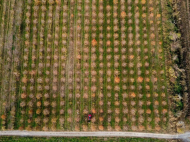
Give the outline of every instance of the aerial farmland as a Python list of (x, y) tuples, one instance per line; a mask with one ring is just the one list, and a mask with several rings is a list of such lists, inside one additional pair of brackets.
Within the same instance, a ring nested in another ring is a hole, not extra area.
[[(185, 73), (181, 68), (179, 75), (174, 65), (174, 57), (173, 50), (166, 47), (169, 45), (166, 39), (167, 33), (170, 39), (170, 43), (180, 38), (180, 34), (168, 32), (165, 22), (169, 16), (164, 14), (166, 3), (159, 0), (25, 0), (0, 0), (0, 102), (0, 130), (7, 130), (59, 131), (125, 131), (154, 132), (167, 133), (175, 131), (170, 120), (173, 116), (179, 116), (178, 112), (186, 108), (186, 106), (181, 107), (183, 100), (172, 102), (171, 96), (178, 96), (181, 92), (185, 93), (184, 88), (179, 82)], [(88, 114), (92, 115), (92, 120), (88, 121)]]

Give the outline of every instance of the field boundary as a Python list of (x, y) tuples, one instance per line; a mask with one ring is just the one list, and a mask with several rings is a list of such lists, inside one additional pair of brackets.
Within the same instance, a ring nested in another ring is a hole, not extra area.
[(187, 132), (183, 134), (168, 134), (154, 133), (150, 133), (132, 132), (127, 132), (109, 131), (104, 131), (86, 132), (75, 132), (71, 131), (65, 132), (55, 132), (51, 131), (47, 132), (43, 131), (24, 131), (15, 130), (11, 131), (0, 131), (0, 136), (29, 136), (46, 137), (87, 137), (85, 136), (92, 137), (137, 137), (150, 138), (167, 139), (187, 139), (190, 134), (190, 132)]

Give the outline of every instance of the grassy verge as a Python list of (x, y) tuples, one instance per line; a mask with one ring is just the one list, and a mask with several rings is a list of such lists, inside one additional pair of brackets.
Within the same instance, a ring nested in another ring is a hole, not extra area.
[(31, 142), (52, 142), (54, 141), (59, 142), (57, 141), (62, 142), (68, 142), (66, 141), (73, 142), (117, 142), (115, 141), (120, 142), (167, 142), (167, 140), (161, 139), (155, 139), (145, 138), (147, 139), (143, 138), (102, 138), (88, 137), (72, 138), (67, 137), (61, 138), (54, 138), (56, 137), (48, 138), (43, 138), (37, 137), (39, 138), (31, 137), (26, 137), (28, 138), (22, 137), (1, 137), (0, 140), (4, 142), (20, 142), (24, 141)]

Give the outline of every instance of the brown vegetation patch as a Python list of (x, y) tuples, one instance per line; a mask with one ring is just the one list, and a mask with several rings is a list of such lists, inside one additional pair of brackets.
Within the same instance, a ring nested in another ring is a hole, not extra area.
[(115, 101), (115, 105), (118, 106), (119, 106), (119, 101)]
[(137, 127), (133, 125), (132, 126), (132, 130), (135, 131), (137, 130)]
[(98, 128), (100, 129), (98, 130), (102, 130), (100, 131), (104, 130), (104, 128), (101, 124)]
[(119, 123), (120, 122), (120, 118), (118, 117), (116, 117), (115, 120), (115, 122)]
[(111, 45), (111, 41), (109, 40), (106, 42), (107, 46), (110, 46)]
[(155, 105), (159, 105), (159, 102), (157, 101), (154, 102)]
[(163, 109), (162, 112), (163, 114), (167, 113), (167, 109)]
[(78, 61), (79, 60), (81, 59), (81, 55), (79, 53), (77, 56)]
[(31, 119), (29, 119), (26, 121), (30, 124), (32, 122)]
[(95, 93), (93, 93), (92, 95), (93, 99), (95, 97)]
[(33, 114), (33, 110), (31, 110), (33, 109), (29, 110), (29, 114)]
[(103, 113), (103, 109), (99, 109), (101, 110), (98, 112)]
[(146, 112), (147, 114), (151, 114), (151, 110), (149, 109), (147, 109)]
[(99, 117), (99, 121), (102, 122), (104, 120), (103, 117)]
[(23, 83), (27, 83), (27, 78), (25, 77), (23, 77), (22, 80)]
[(80, 130), (79, 126), (75, 126), (75, 131), (80, 131)]
[(95, 125), (91, 125), (91, 129), (92, 131), (96, 131), (97, 129)]
[(28, 96), (24, 93), (22, 93), (21, 96), (22, 99), (24, 99)]
[(153, 82), (157, 82), (157, 78), (155, 78), (157, 77), (153, 78)]
[(166, 96), (165, 93), (162, 93), (161, 96), (164, 97)]
[(151, 80), (148, 78), (146, 78), (145, 81), (148, 82)]
[(61, 0), (56, 0), (56, 4), (61, 4)]
[(142, 77), (138, 77), (137, 81), (138, 79), (138, 82), (142, 83), (143, 79)]
[(1, 119), (5, 120), (6, 118), (6, 116), (5, 115), (1, 115)]
[(113, 3), (116, 4), (118, 3), (118, 0), (113, 0)]
[(147, 130), (151, 131), (152, 129), (152, 128), (149, 124), (147, 127)]
[(30, 71), (31, 76), (32, 75), (35, 75), (37, 73), (35, 72), (37, 71), (34, 70)]
[(92, 113), (96, 113), (96, 111), (93, 107), (92, 112)]
[(146, 96), (147, 98), (151, 98), (149, 97), (152, 95), (148, 94)]
[(144, 4), (146, 3), (146, 0), (142, 0), (141, 3)]
[(40, 111), (42, 110), (38, 109), (36, 110), (36, 114), (40, 114), (42, 112)]
[(119, 108), (116, 108), (115, 111), (116, 114), (119, 114), (120, 112)]
[(121, 13), (121, 18), (125, 18), (126, 17), (126, 13), (127, 12), (123, 11)]
[(131, 61), (134, 57), (134, 55), (130, 55), (129, 58)]
[(46, 126), (45, 126), (41, 129), (44, 131), (48, 131), (48, 127)]
[(142, 16), (144, 19), (146, 17), (146, 13), (143, 13)]
[(160, 18), (161, 16), (161, 14), (157, 14), (157, 16), (155, 17)]
[(139, 128), (140, 131), (142, 131), (146, 128), (142, 125), (140, 125)]
[(155, 130), (160, 131), (161, 129), (158, 125), (157, 127), (156, 125)]
[(149, 36), (153, 39), (155, 38), (155, 34), (153, 33)]
[(131, 97), (134, 97), (132, 98), (136, 97), (136, 95), (133, 91), (133, 93), (131, 93)]
[(37, 103), (38, 108), (39, 107), (41, 106), (41, 102), (39, 100)]
[(107, 128), (108, 131), (111, 131), (112, 129), (111, 125), (110, 127), (109, 125)]
[(119, 77), (115, 77), (115, 83), (119, 83), (120, 82), (120, 78)]
[(151, 45), (155, 46), (156, 42), (155, 41), (151, 41)]
[(97, 42), (94, 38), (92, 41), (92, 45), (95, 46), (97, 45)]
[(120, 126), (117, 126), (116, 124), (115, 129), (116, 131), (120, 131), (121, 130)]

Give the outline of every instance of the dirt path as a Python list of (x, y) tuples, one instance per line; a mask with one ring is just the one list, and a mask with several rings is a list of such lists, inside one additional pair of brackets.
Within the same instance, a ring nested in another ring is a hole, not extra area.
[(98, 137), (139, 137), (150, 138), (167, 139), (181, 139), (188, 142), (189, 140), (190, 142), (189, 136), (190, 138), (190, 132), (187, 132), (183, 134), (166, 134), (154, 133), (150, 133), (132, 132), (126, 132), (110, 131), (86, 132), (54, 132), (48, 131), (50, 132), (40, 131), (0, 131), (0, 136), (32, 136), (49, 137), (84, 137), (88, 136)]

